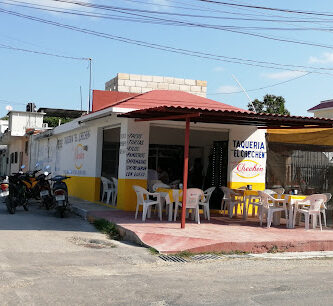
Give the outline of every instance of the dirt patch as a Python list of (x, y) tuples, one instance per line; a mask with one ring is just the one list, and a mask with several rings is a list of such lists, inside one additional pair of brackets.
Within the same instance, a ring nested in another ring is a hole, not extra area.
[(108, 241), (97, 239), (90, 239), (79, 237), (70, 237), (68, 240), (72, 243), (76, 245), (83, 246), (83, 247), (99, 249), (106, 248), (115, 248), (116, 246), (112, 243)]

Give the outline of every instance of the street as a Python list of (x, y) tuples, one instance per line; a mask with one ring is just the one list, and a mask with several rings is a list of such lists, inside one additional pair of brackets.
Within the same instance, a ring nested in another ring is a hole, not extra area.
[(108, 240), (104, 235), (99, 233), (86, 221), (72, 214), (63, 219), (56, 217), (53, 212), (38, 208), (36, 204), (27, 212), (18, 207), (16, 215), (8, 215), (5, 205), (0, 202), (0, 305), (158, 305), (278, 305), (282, 304), (301, 305), (333, 305), (332, 259), (280, 260), (247, 258), (227, 258), (220, 260), (190, 263), (168, 263), (163, 261), (147, 249), (122, 242)]

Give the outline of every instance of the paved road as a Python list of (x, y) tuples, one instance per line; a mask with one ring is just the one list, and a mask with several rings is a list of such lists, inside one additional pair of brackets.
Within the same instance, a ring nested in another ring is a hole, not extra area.
[(57, 218), (51, 213), (34, 207), (28, 212), (18, 209), (16, 215), (8, 215), (4, 205), (0, 204), (0, 305), (157, 305), (279, 305), (283, 304), (302, 305), (333, 305), (333, 259), (291, 260), (270, 260), (241, 258), (197, 263), (166, 263), (142, 248), (114, 241), (115, 248), (109, 245), (111, 241), (106, 239), (102, 234), (96, 232), (92, 226), (78, 217), (72, 215), (64, 219)]

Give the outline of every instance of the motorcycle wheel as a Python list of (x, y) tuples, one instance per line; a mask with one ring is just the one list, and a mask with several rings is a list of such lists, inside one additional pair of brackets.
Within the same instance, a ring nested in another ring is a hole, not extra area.
[(61, 218), (64, 218), (65, 216), (65, 208), (63, 206), (59, 206), (61, 207), (57, 207), (59, 208), (57, 209)]
[(11, 201), (8, 197), (6, 200), (6, 204), (8, 212), (11, 214), (15, 214), (16, 210), (16, 206), (14, 205), (12, 205)]

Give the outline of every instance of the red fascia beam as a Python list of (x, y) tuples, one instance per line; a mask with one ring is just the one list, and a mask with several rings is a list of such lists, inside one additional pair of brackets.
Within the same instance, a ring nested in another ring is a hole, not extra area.
[(201, 115), (201, 113), (195, 113), (191, 114), (175, 115), (170, 116), (158, 117), (152, 118), (136, 119), (134, 120), (138, 122), (147, 121), (166, 120), (173, 120), (182, 119), (186, 119), (186, 120), (191, 118), (200, 117)]

